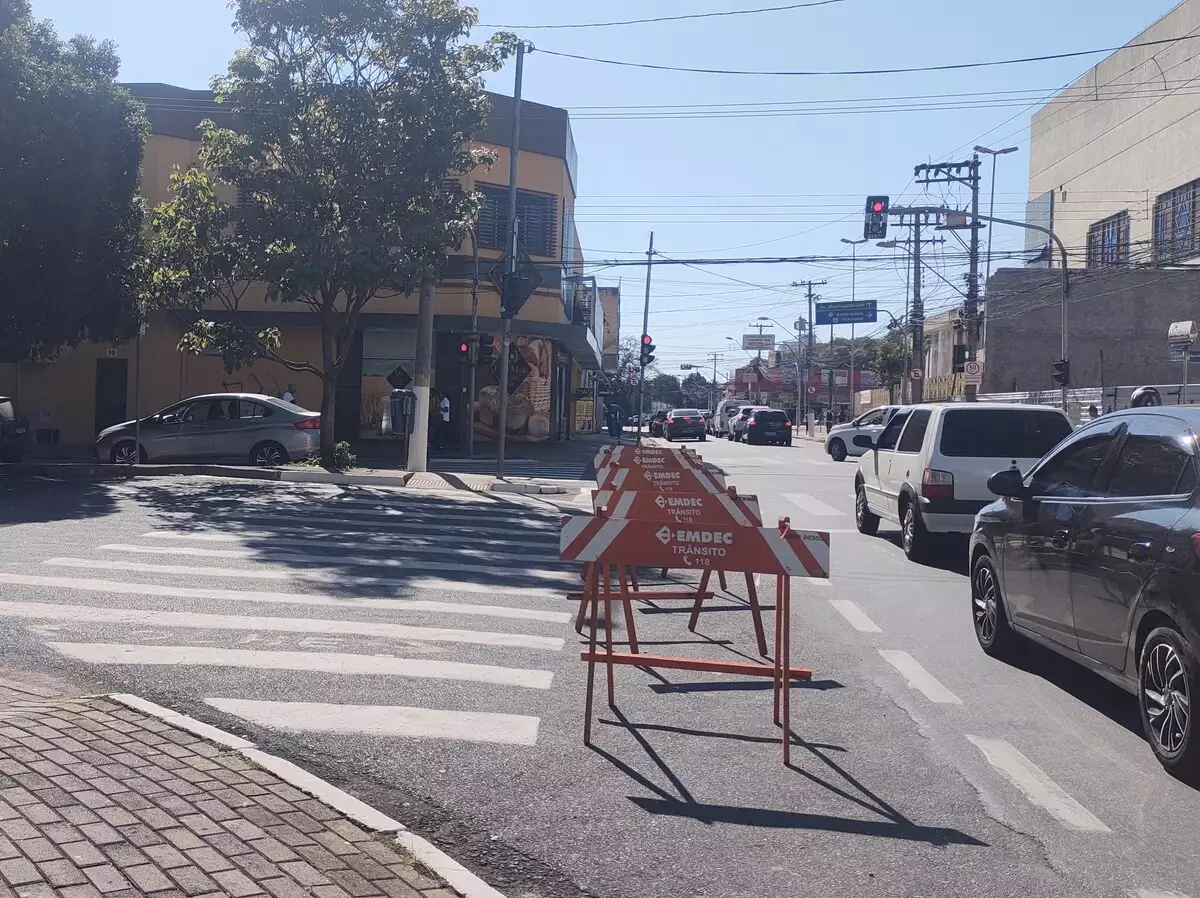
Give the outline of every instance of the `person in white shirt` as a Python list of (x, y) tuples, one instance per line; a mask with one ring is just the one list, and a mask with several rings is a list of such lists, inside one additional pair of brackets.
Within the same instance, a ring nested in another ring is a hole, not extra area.
[(450, 438), (451, 404), (448, 395), (443, 395), (440, 400), (439, 404), (439, 408), (441, 423), (441, 430), (439, 442), (443, 449)]
[(285, 401), (290, 403), (294, 401), (295, 384), (289, 384), (286, 389), (281, 398)]

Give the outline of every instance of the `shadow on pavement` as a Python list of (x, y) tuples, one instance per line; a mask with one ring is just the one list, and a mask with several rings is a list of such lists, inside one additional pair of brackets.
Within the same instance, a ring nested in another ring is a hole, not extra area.
[[(237, 557), (238, 562), (283, 567), (293, 571), (297, 579), (318, 583), (325, 594), (404, 596), (409, 581), (444, 580), (449, 591), (457, 584), (567, 590), (570, 568), (556, 561), (560, 514), (511, 503), (501, 496), (473, 493), (466, 497), (377, 492), (373, 487), (338, 487), (335, 493), (297, 490), (295, 484), (209, 482), (140, 483), (130, 499), (153, 517), (153, 527), (178, 534), (219, 537), (204, 548), (248, 550), (254, 554)], [(138, 560), (149, 563), (201, 567), (219, 577), (228, 560), (218, 555), (186, 554), (195, 548), (185, 540), (162, 541), (161, 550)], [(476, 520), (479, 513), (505, 517)], [(561, 577), (538, 576), (548, 569)]]
[(827, 752), (847, 752), (842, 746), (806, 742), (793, 731), (791, 735), (792, 742), (826, 767), (829, 775), (825, 778), (794, 763), (789, 768), (813, 784), (825, 789), (859, 809), (876, 815), (881, 819), (866, 819), (779, 809), (699, 803), (647, 739), (642, 731), (654, 731), (757, 743), (777, 743), (776, 738), (694, 730), (678, 727), (632, 723), (619, 709), (609, 708), (616, 720), (600, 720), (606, 724), (621, 728), (630, 734), (668, 782), (670, 787), (661, 786), (616, 756), (593, 745), (590, 749), (657, 797), (630, 796), (629, 800), (648, 814), (688, 818), (707, 824), (728, 824), (760, 828), (805, 829), (922, 842), (940, 846), (949, 845), (987, 846), (985, 842), (953, 828), (921, 826), (910, 820), (827, 756)]
[(118, 484), (25, 479), (0, 476), (0, 525), (45, 523), (66, 520), (78, 520), (109, 515), (117, 512), (118, 506), (112, 492)]

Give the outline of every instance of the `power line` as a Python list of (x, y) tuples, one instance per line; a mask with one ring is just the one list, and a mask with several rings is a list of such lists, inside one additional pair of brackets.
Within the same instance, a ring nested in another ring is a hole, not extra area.
[(851, 70), (806, 70), (784, 71), (723, 69), (687, 67), (609, 59), (536, 48), (538, 52), (553, 56), (614, 66), (698, 74), (746, 76), (799, 77), (834, 76), (858, 76), (950, 71), (1016, 65), (1104, 54), (1112, 54), (1121, 50), (1170, 44), (1197, 39), (1200, 35), (1187, 35), (1111, 47), (986, 61), (925, 66)]
[(781, 6), (741, 10), (720, 11), (648, 18), (622, 21), (558, 24), (492, 25), (480, 25), (476, 27), (521, 30), (531, 30), (570, 29), (614, 27), (688, 20), (763, 14), (767, 13), (791, 11), (806, 8), (819, 7), (844, 2), (844, 0), (810, 0), (812, 1)]

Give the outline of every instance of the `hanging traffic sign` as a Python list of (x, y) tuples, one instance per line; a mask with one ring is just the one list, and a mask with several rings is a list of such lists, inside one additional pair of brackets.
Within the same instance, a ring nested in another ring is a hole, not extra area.
[(407, 388), (414, 380), (402, 365), (398, 365), (385, 379), (391, 385), (393, 389), (402, 390)]

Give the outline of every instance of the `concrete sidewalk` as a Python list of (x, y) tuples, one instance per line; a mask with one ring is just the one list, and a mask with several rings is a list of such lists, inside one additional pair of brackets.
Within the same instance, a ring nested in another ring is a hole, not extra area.
[[(0, 896), (90, 898), (201, 896), (239, 898), (253, 896), (337, 898), (450, 898), (462, 894), (402, 847), (404, 841), (468, 884), (464, 892), (486, 898), (501, 897), (394, 821), (340, 793), (374, 831), (307, 793), (339, 790), (223, 732), (143, 703), (149, 714), (106, 697), (46, 695), (0, 679)], [(198, 736), (172, 722), (205, 732), (218, 742)]]

